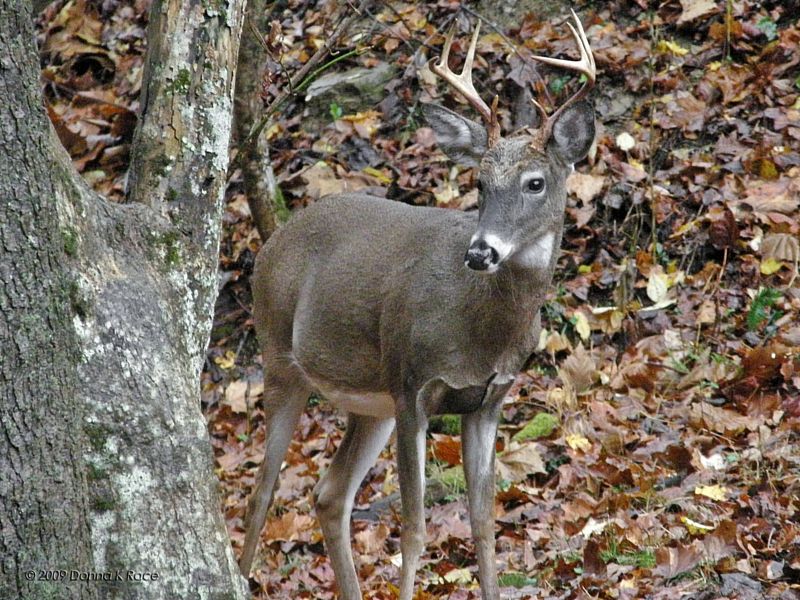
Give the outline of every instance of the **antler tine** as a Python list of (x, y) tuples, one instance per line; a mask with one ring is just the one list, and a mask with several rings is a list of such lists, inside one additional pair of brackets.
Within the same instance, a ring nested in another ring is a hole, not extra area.
[(455, 31), (455, 26), (451, 26), (446, 37), (445, 42), (442, 53), (437, 64), (434, 66), (438, 69), (441, 69), (443, 67), (449, 71), (449, 55), (454, 37)]
[(539, 127), (543, 127), (547, 121), (548, 121), (549, 117), (545, 109), (542, 104), (538, 102), (535, 98), (531, 98), (531, 101), (536, 109), (539, 116)]
[(479, 20), (473, 33), (461, 73), (457, 75), (451, 70), (448, 63), (450, 50), (455, 32), (454, 25), (447, 34), (442, 54), (437, 62), (431, 61), (430, 69), (445, 81), (465, 98), (469, 104), (477, 110), (488, 126), (489, 140), (490, 144), (495, 143), (500, 136), (500, 132), (495, 110), (489, 107), (476, 91), (472, 79), (472, 72), (476, 48), (479, 35), (481, 22)]
[[(476, 47), (479, 35), (481, 24), (479, 20), (473, 32), (473, 33), (467, 53), (461, 75), (463, 78), (465, 75), (469, 85), (475, 92), (472, 82), (472, 72)], [(477, 92), (475, 94), (477, 97)]]
[(544, 119), (541, 129), (541, 133), (537, 139), (537, 143), (544, 145), (549, 137), (553, 124), (566, 108), (583, 99), (594, 86), (596, 78), (596, 66), (589, 42), (579, 18), (572, 8), (571, 13), (575, 22), (576, 28), (571, 23), (567, 23), (579, 49), (580, 56), (579, 60), (565, 60), (535, 55), (531, 58), (550, 65), (580, 72), (586, 76), (587, 80), (580, 89), (548, 118), (543, 108), (536, 100), (532, 100), (537, 110)]

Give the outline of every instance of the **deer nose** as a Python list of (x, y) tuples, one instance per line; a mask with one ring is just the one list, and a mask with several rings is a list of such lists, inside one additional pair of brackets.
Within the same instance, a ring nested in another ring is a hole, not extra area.
[(466, 253), (465, 258), (465, 264), (471, 269), (478, 271), (484, 271), (495, 265), (499, 262), (499, 253), (485, 241), (481, 239), (472, 243)]

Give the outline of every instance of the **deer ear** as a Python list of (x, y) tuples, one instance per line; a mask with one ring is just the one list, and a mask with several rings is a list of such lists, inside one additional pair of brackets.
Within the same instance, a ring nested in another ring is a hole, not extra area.
[(595, 121), (593, 107), (589, 102), (579, 102), (565, 110), (553, 125), (552, 134), (549, 146), (566, 164), (576, 163), (586, 156), (595, 138)]
[(483, 155), (487, 151), (488, 141), (487, 132), (482, 125), (441, 106), (433, 104), (422, 104), (423, 115), (430, 126), (434, 131), (439, 147), (454, 161), (467, 166), (478, 166)]

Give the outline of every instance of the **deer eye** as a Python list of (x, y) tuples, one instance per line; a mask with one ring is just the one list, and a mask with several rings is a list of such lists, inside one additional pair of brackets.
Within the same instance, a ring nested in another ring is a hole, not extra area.
[(535, 177), (528, 180), (526, 184), (527, 191), (536, 194), (540, 193), (544, 190), (545, 186), (545, 182), (543, 178)]

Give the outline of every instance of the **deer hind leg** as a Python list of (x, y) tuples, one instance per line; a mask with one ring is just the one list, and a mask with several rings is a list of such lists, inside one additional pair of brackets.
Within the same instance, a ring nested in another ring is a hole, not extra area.
[(245, 541), (239, 563), (240, 569), (244, 576), (248, 577), (258, 543), (274, 493), (279, 472), (298, 420), (304, 409), (311, 391), (299, 369), (288, 361), (273, 360), (265, 354), (265, 383), (263, 399), (264, 413), (266, 421), (266, 440), (264, 458), (258, 474), (256, 486), (249, 500), (245, 522)]
[(394, 427), (394, 419), (366, 416), (350, 413), (348, 417), (347, 430), (328, 470), (319, 481), (314, 491), (315, 509), (323, 531), (324, 538), (342, 600), (361, 600), (361, 594), (352, 556), (350, 534), (350, 519), (356, 493), (362, 481), (386, 444)]

